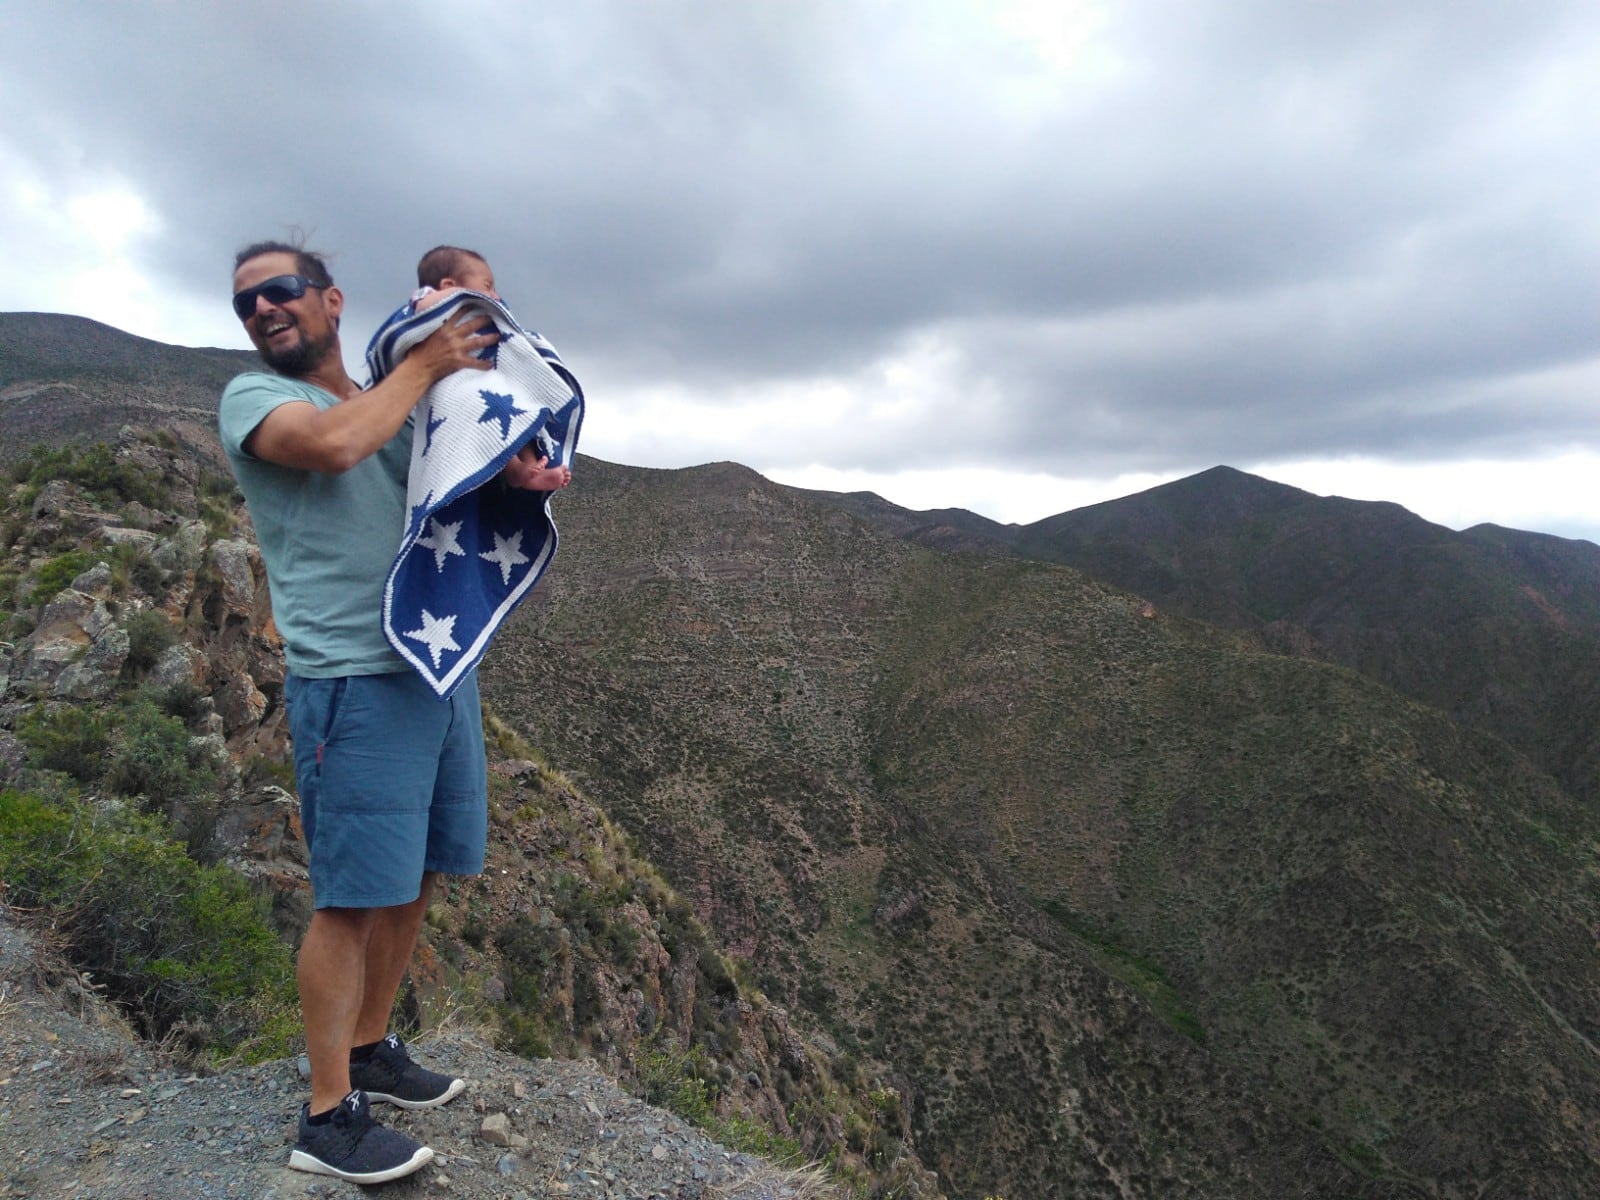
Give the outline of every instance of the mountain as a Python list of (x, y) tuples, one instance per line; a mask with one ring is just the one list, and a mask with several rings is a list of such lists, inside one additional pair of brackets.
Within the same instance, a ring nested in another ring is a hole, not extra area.
[(179, 348), (132, 335), (87, 318), (47, 313), (0, 313), (0, 424), (6, 435), (0, 442), (0, 463), (21, 457), (31, 445), (89, 444), (113, 438), (124, 423), (170, 428), (220, 467), (221, 449), (215, 431), (216, 401), (227, 381), (243, 371), (259, 369), (259, 359), (251, 351)]
[[(70, 958), (73, 986), (115, 1000), (126, 1021), (183, 1070), (293, 1055), (300, 1050), (290, 948), (305, 930), (311, 897), (288, 760), (283, 700), (284, 668), (261, 563), (238, 496), (165, 429), (125, 429), (111, 446), (55, 450), (17, 465), (0, 497), (0, 932), (13, 913), (44, 934), (52, 953)], [(527, 1057), (595, 1058), (618, 1081), (691, 1121), (734, 1149), (784, 1158), (825, 1160), (838, 1187), (935, 1200), (941, 1190), (916, 1157), (894, 1081), (844, 1056), (824, 1033), (797, 1025), (752, 986), (671, 887), (581, 790), (488, 711), (489, 843), (485, 871), (441, 886), (430, 909), (399, 1010), (407, 1029), (470, 1028)], [(31, 1192), (39, 1161), (1, 1179)], [(0, 1035), (0, 1057), (38, 1054)], [(271, 1132), (260, 1144), (281, 1163)], [(803, 1194), (836, 1196), (832, 1185)]]
[[(822, 1131), (873, 1169), (914, 1153), (952, 1196), (1357, 1197), (1577, 1196), (1600, 1192), (1600, 998), (1593, 987), (1600, 908), (1600, 813), (1525, 753), (1480, 727), (1341, 664), (1268, 652), (1269, 637), (1293, 641), (1280, 610), (1258, 609), (1252, 555), (1228, 546), (1241, 522), (1290, 546), (1292, 528), (1364, 563), (1418, 562), (1438, 605), (1460, 588), (1436, 563), (1471, 562), (1485, 596), (1516, 599), (1531, 573), (1548, 572), (1542, 597), (1573, 626), (1582, 620), (1581, 576), (1560, 591), (1566, 548), (1502, 531), (1475, 531), (1469, 548), (1395, 555), (1393, 506), (1369, 506), (1326, 529), (1266, 480), (1206, 480), (1146, 506), (1135, 562), (1167, 551), (1235, 563), (1234, 616), (1203, 623), (1164, 599), (1009, 550), (1020, 532), (951, 513), (886, 530), (870, 497), (837, 501), (778, 486), (733, 463), (662, 472), (583, 459), (555, 506), (563, 540), (557, 564), (487, 657), (482, 686), (500, 718), (547, 757), (553, 771), (496, 798), (499, 876), (464, 885), (440, 916), (440, 961), (492, 972), (510, 998), (551, 988), (567, 1045), (625, 1058), (626, 1017), (671, 1001), (678, 976), (707, 1004), (673, 1009), (711, 1045), (736, 1040), (790, 1128)], [(550, 957), (562, 945), (597, 971), (593, 985), (564, 984)], [(959, 538), (982, 553), (934, 551), (905, 536)], [(702, 928), (708, 975), (678, 957)], [(1548, 685), (1582, 694), (1556, 663)], [(603, 1021), (562, 1026), (598, 1003)], [(575, 896), (561, 864), (591, 881)], [(813, 1051), (785, 1054), (803, 1029)]]
[(1140, 493), (1065, 513), (1028, 525), (1003, 525), (957, 511), (911, 512), (869, 493), (803, 492), (914, 544), (1062, 563), (1147, 598), (1167, 611), (1247, 633), (1264, 649), (1346, 665), (1504, 740), (1545, 768), (1584, 800), (1600, 801), (1600, 732), (1589, 717), (1600, 703), (1600, 549), (1594, 543), (1484, 524), (1460, 533), (1428, 522), (1395, 504), (1322, 497), (1223, 466)]
[(1222, 467), (1142, 493), (1062, 514), (1019, 529), (1009, 543), (1015, 554), (1067, 564), (1146, 597), (1167, 610), (1260, 635), (1268, 646), (1344, 664), (1508, 741), (1586, 800), (1600, 801), (1600, 731), (1591, 717), (1600, 705), (1600, 548), (1592, 543), (1483, 525), (1459, 533), (1425, 521), (1394, 504), (1321, 497)]
[(1246, 639), (1170, 614), (1067, 568), (1023, 559), (931, 553), (735, 465), (655, 472), (586, 461), (560, 507), (562, 563), (497, 650), (484, 682), (495, 703), (596, 796), (780, 1001), (812, 1010), (851, 1051), (906, 1073), (919, 1149), (956, 1195), (1469, 1195), (1488, 1174), (1535, 1194), (1577, 1193), (1600, 1180), (1581, 1128), (1597, 1066), (1592, 1052), (1596, 814), (1503, 744), (1344, 668), (1260, 652)]
[(999, 552), (1009, 545), (1018, 527), (1003, 525), (963, 509), (945, 509), (918, 511), (904, 509), (870, 492), (841, 493), (795, 489), (799, 494), (812, 496), (863, 519), (872, 525), (913, 543), (937, 550), (971, 552)]

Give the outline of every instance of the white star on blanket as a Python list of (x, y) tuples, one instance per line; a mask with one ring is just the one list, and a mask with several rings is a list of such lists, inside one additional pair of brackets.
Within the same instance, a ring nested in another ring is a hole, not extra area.
[(516, 566), (528, 563), (530, 559), (520, 551), (520, 547), (523, 535), (521, 531), (515, 531), (508, 538), (497, 532), (494, 533), (495, 547), (494, 551), (480, 553), (479, 558), (485, 561), (497, 564), (500, 569), (503, 583), (509, 584), (512, 572)]
[(453, 639), (453, 628), (457, 618), (453, 615), (437, 618), (425, 609), (421, 611), (422, 623), (421, 628), (407, 632), (404, 636), (414, 639), (427, 646), (431, 653), (435, 669), (439, 666), (442, 654), (446, 651), (458, 651), (462, 648)]
[(480, 293), (459, 290), (420, 314), (409, 304), (390, 317), (369, 342), (367, 360), (374, 384), (383, 378), (408, 351), (447, 321), (487, 313), (501, 335), (488, 371), (461, 370), (433, 385), (417, 406), (407, 498), (408, 525), (385, 587), (382, 618), (387, 639), (441, 697), (447, 697), (479, 661), (498, 627), (529, 592), (552, 560), (558, 541), (546, 493), (510, 488), (496, 477), (521, 448), (536, 441), (551, 465), (572, 464), (584, 411), (583, 391), (546, 340), (520, 327), (504, 305)]
[(416, 538), (415, 544), (433, 550), (437, 569), (443, 571), (447, 558), (451, 555), (465, 555), (457, 536), (464, 522), (460, 521), (448, 524), (444, 524), (431, 517), (428, 521), (428, 533)]

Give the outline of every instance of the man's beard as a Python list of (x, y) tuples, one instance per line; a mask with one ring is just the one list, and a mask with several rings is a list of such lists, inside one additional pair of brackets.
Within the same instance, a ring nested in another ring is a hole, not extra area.
[(292, 377), (302, 377), (309, 374), (321, 365), (333, 348), (336, 337), (331, 330), (323, 339), (311, 339), (301, 329), (302, 339), (293, 346), (277, 350), (265, 345), (258, 347), (258, 352), (267, 365), (282, 374)]

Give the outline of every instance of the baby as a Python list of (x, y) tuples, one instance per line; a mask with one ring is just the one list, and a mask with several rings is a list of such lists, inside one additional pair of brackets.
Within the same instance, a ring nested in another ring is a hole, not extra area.
[(494, 299), (501, 299), (495, 288), (493, 272), (486, 260), (475, 251), (449, 246), (438, 246), (426, 253), (419, 262), (417, 270), (419, 289), (412, 299), (418, 311), (430, 307), (442, 299), (448, 290), (464, 288), (484, 293)]
[[(418, 291), (410, 298), (413, 311), (422, 311), (438, 303), (455, 291), (463, 289), (479, 292), (500, 302), (491, 267), (483, 256), (474, 251), (452, 246), (438, 246), (426, 253), (418, 263)], [(501, 473), (510, 486), (541, 491), (559, 490), (571, 483), (572, 473), (568, 465), (550, 466), (544, 448), (535, 440), (522, 448)]]

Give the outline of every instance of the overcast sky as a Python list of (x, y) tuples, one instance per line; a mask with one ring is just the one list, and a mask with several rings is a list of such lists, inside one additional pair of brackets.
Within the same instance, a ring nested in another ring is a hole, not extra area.
[(1454, 528), (1486, 520), (1600, 541), (1600, 5), (1466, 0), (1237, 0), (591, 3), (28, 3), (0, 0), (0, 310), (72, 311), (168, 343), (249, 346), (227, 306), (233, 251), (249, 241), (305, 230), (347, 294), (346, 359), (413, 286), (416, 258), (439, 241), (481, 249), (515, 313), (558, 345), (590, 396), (583, 451), (615, 462), (671, 467), (732, 458), (784, 483), (874, 491), (909, 507), (964, 506), (1004, 521), (1027, 521), (1225, 463), (1322, 493), (1392, 500)]

